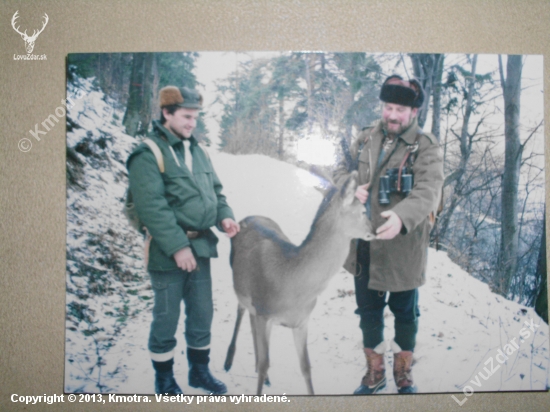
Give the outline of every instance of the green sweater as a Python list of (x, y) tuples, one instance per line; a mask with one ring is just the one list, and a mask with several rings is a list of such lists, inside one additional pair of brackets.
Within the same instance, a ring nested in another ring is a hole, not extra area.
[[(198, 144), (194, 137), (190, 138), (190, 149), (193, 159), (193, 173), (189, 171), (185, 164), (183, 143), (156, 120), (153, 124), (153, 132), (150, 138), (156, 142), (162, 152), (165, 169), (164, 173), (160, 172), (156, 158), (148, 146), (142, 143), (132, 152), (127, 162), (130, 188), (137, 214), (153, 238), (150, 246), (148, 270), (159, 270), (164, 271), (178, 269), (172, 254), (185, 247), (190, 246), (197, 257), (217, 257), (217, 238), (210, 228), (219, 224), (225, 218), (235, 218), (222, 192), (222, 186), (207, 155)], [(199, 237), (190, 240), (186, 235), (186, 231), (203, 231)], [(178, 160), (179, 164), (174, 160), (174, 154)]]

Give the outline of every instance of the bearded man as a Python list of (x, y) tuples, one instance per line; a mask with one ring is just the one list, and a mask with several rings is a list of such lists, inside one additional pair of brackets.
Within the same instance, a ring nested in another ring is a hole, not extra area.
[(367, 214), (376, 230), (376, 240), (369, 242), (354, 239), (345, 267), (351, 273), (355, 275), (355, 289), (365, 354), (367, 361), (367, 372), (354, 394), (375, 394), (386, 386), (384, 358), (386, 347), (383, 336), (384, 324), (383, 310), (387, 304), (395, 317), (395, 339), (390, 343), (394, 354), (393, 375), (399, 393), (413, 393), (417, 391), (412, 375), (412, 364), (418, 326), (418, 288), (425, 283), (425, 275), (429, 235), (440, 200), (444, 178), (442, 155), (437, 139), (432, 135), (421, 130), (417, 122), (417, 113), (424, 100), (424, 93), (419, 82), (414, 79), (407, 81), (395, 74), (386, 79), (381, 88), (382, 118), (374, 127), (365, 128), (351, 147), (347, 159), (339, 164), (334, 174), (336, 182), (344, 179), (354, 170), (358, 170), (359, 182), (356, 197), (365, 205)]

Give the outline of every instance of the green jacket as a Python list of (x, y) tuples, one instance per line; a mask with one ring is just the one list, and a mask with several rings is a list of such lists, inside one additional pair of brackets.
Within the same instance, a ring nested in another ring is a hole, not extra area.
[[(149, 253), (148, 270), (157, 270), (164, 271), (178, 269), (172, 254), (185, 247), (190, 246), (197, 257), (217, 257), (217, 238), (210, 228), (219, 224), (225, 218), (235, 218), (222, 193), (222, 186), (215, 172), (208, 156), (198, 144), (194, 137), (190, 138), (190, 149), (193, 159), (193, 174), (186, 167), (184, 159), (184, 149), (182, 141), (171, 133), (155, 120), (150, 138), (156, 142), (162, 152), (165, 169), (164, 173), (160, 173), (156, 158), (147, 145), (142, 143), (133, 151), (127, 161), (127, 166), (129, 173), (129, 184), (137, 214), (152, 236)], [(201, 235), (193, 239), (187, 238), (186, 231), (201, 231)], [(174, 153), (180, 165), (175, 162)], [(174, 155), (170, 149), (171, 145)]]

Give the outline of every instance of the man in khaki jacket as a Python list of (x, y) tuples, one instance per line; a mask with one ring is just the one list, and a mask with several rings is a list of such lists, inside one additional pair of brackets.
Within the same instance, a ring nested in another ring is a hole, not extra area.
[[(367, 372), (355, 394), (374, 394), (386, 386), (384, 359), (386, 349), (383, 335), (384, 323), (384, 307), (388, 304), (395, 317), (395, 338), (391, 345), (394, 355), (394, 377), (399, 393), (416, 393), (411, 371), (412, 359), (418, 327), (418, 288), (425, 283), (425, 274), (429, 237), (434, 215), (439, 203), (444, 179), (442, 155), (438, 142), (433, 135), (423, 132), (417, 124), (417, 113), (424, 100), (424, 94), (421, 86), (416, 80), (406, 81), (399, 76), (394, 75), (387, 78), (381, 88), (380, 99), (383, 103), (382, 118), (374, 127), (364, 129), (352, 146), (347, 160), (339, 164), (334, 177), (338, 182), (354, 170), (358, 170), (360, 184), (355, 195), (365, 206), (377, 235), (376, 240), (369, 242), (359, 240), (353, 241), (345, 268), (355, 276), (356, 297), (367, 364)], [(387, 291), (390, 296), (386, 302)]]

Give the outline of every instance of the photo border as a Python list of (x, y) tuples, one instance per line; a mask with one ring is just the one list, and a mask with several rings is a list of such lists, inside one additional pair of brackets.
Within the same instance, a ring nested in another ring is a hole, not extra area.
[[(2, 226), (0, 248), (3, 262), (1, 292), (4, 309), (0, 321), (5, 334), (0, 344), (2, 370), (9, 372), (1, 375), (0, 409), (21, 410), (23, 405), (10, 402), (10, 394), (36, 395), (62, 393), (63, 381), (65, 290), (65, 128), (56, 126), (26, 154), (17, 147), (17, 142), (29, 135), (35, 124), (43, 121), (65, 96), (65, 56), (72, 52), (174, 51), (302, 50), (450, 52), (541, 54), (545, 57), (545, 90), (548, 90), (550, 45), (549, 39), (550, 4), (544, 1), (497, 0), (480, 3), (470, 0), (450, 2), (433, 0), (389, 2), (339, 0), (320, 2), (306, 0), (302, 3), (255, 1), (233, 4), (229, 2), (171, 1), (144, 3), (136, 10), (134, 2), (55, 2), (25, 3), (6, 1), (1, 4), (3, 51), (0, 69), (2, 95), (7, 97), (1, 115), (5, 129), (0, 145)], [(295, 410), (388, 408), (437, 410), (459, 408), (448, 394), (416, 396), (412, 398), (380, 396), (367, 399), (350, 397), (293, 397), (285, 408)], [(511, 393), (474, 394), (461, 410), (543, 409), (550, 404), (550, 393)], [(38, 61), (14, 60), (13, 55), (23, 53), (22, 39), (8, 23), (16, 10), (30, 22), (38, 24), (44, 11), (49, 15), (49, 23), (36, 42), (35, 53), (47, 55), (47, 59)], [(165, 410), (167, 405), (134, 405), (136, 410)], [(545, 117), (549, 118), (549, 96), (545, 96)], [(87, 404), (81, 410), (98, 410), (97, 405)], [(257, 410), (259, 405), (251, 404), (238, 409)], [(101, 405), (102, 411), (121, 407), (115, 405)], [(264, 410), (280, 409), (281, 405), (265, 405)], [(216, 404), (207, 410), (219, 410)]]

